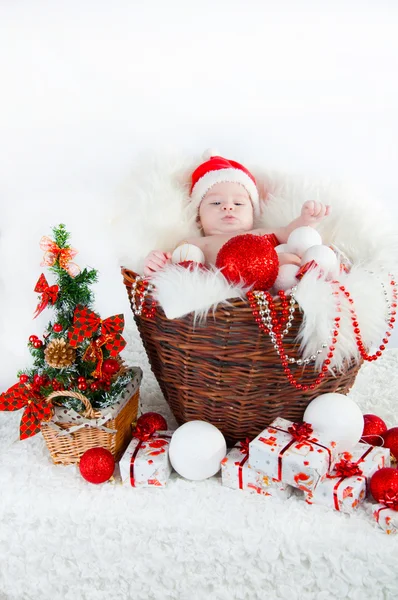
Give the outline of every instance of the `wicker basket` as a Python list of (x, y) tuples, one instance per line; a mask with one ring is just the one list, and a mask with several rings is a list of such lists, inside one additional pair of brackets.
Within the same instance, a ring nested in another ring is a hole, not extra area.
[[(105, 431), (94, 426), (83, 427), (67, 435), (60, 435), (59, 431), (47, 423), (43, 423), (41, 429), (44, 438), (54, 463), (65, 465), (79, 463), (81, 457), (86, 450), (95, 447), (102, 447), (108, 449), (113, 455), (116, 462), (120, 459), (131, 440), (132, 426), (137, 418), (139, 398), (139, 382), (141, 378), (141, 369), (134, 369), (136, 375), (134, 384), (129, 383), (124, 394), (128, 397), (127, 401), (121, 403), (121, 408), (114, 417), (104, 423), (105, 429), (114, 429), (116, 433)], [(57, 391), (49, 395), (48, 400), (54, 399), (58, 396), (73, 396), (79, 398), (84, 404), (86, 409), (81, 417), (87, 419), (98, 419), (102, 414), (98, 411), (94, 411), (88, 399), (79, 393), (74, 393)], [(78, 425), (76, 421), (57, 421), (57, 415), (53, 419), (56, 426), (63, 430), (67, 430)], [(71, 414), (66, 408), (64, 414)], [(64, 410), (58, 408), (55, 410)], [(103, 412), (106, 414), (106, 408)]]
[[(209, 317), (204, 325), (193, 325), (193, 312), (182, 318), (168, 320), (160, 306), (156, 308), (154, 318), (134, 317), (153, 371), (167, 402), (179, 424), (196, 419), (208, 421), (221, 430), (230, 444), (247, 437), (253, 438), (278, 416), (294, 421), (302, 420), (304, 411), (311, 400), (322, 393), (332, 392), (347, 393), (354, 382), (361, 364), (350, 364), (342, 374), (326, 376), (320, 386), (307, 392), (300, 391), (289, 384), (270, 338), (261, 331), (255, 321), (248, 301), (233, 298), (228, 305), (219, 305), (213, 317)], [(284, 339), (284, 345), (289, 356), (297, 356), (298, 351), (295, 341), (302, 319), (300, 312), (296, 310), (296, 315), (289, 333)], [(315, 378), (314, 368), (310, 366), (300, 373), (297, 366), (294, 372), (303, 384), (312, 384)], [(137, 276), (133, 271), (121, 268), (130, 301), (132, 301), (132, 286)], [(281, 305), (275, 302), (277, 311), (281, 310)]]

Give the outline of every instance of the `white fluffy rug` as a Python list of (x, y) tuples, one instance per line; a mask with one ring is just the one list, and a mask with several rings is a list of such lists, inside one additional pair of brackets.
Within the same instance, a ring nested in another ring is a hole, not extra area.
[[(190, 482), (174, 476), (166, 489), (139, 490), (115, 484), (90, 485), (79, 476), (75, 468), (52, 465), (42, 436), (16, 443), (20, 413), (0, 413), (0, 599), (64, 600), (155, 599), (207, 600), (256, 599), (316, 600), (349, 599), (391, 600), (398, 597), (398, 577), (397, 572), (398, 536), (387, 536), (372, 519), (369, 505), (350, 517), (318, 506), (308, 506), (298, 497), (282, 501), (223, 488), (218, 477), (202, 482)], [(363, 367), (351, 394), (364, 411), (378, 413), (390, 426), (397, 425), (398, 350), (390, 350), (380, 361)], [(130, 335), (129, 358), (144, 369), (142, 396), (144, 409), (158, 410), (168, 418), (172, 428), (175, 424), (149, 368), (137, 335), (134, 330)]]

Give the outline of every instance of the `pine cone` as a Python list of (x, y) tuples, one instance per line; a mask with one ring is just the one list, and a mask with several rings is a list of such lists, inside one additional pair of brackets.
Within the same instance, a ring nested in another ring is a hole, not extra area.
[(64, 338), (59, 338), (51, 341), (48, 345), (45, 350), (45, 359), (48, 365), (54, 368), (61, 369), (69, 366), (73, 364), (75, 360), (76, 356), (76, 351), (66, 342)]

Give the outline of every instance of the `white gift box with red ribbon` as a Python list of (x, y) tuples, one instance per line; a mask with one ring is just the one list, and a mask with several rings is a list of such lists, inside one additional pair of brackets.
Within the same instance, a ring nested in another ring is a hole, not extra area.
[(155, 432), (147, 440), (141, 440), (137, 438), (133, 438), (126, 450), (119, 463), (120, 473), (123, 484), (135, 487), (165, 487), (170, 476), (172, 469), (169, 458), (169, 446), (173, 431)]
[(263, 473), (273, 479), (308, 492), (313, 491), (319, 482), (323, 480), (331, 469), (337, 456), (336, 445), (334, 441), (325, 439), (314, 431), (309, 423), (294, 423), (282, 418), (276, 418), (273, 423), (256, 437), (249, 445), (249, 461), (250, 467)]
[(315, 490), (305, 494), (307, 503), (312, 504), (322, 504), (343, 512), (353, 512), (368, 494), (368, 488), (372, 475), (379, 469), (386, 466), (390, 466), (390, 451), (386, 448), (372, 446), (367, 444), (359, 443), (351, 450), (339, 454), (334, 468), (323, 481), (319, 483)]
[(373, 515), (375, 519), (381, 528), (389, 535), (398, 533), (398, 510), (394, 510), (388, 507), (383, 504), (376, 504), (373, 509)]
[(261, 472), (251, 468), (248, 463), (248, 443), (240, 442), (235, 445), (221, 462), (222, 482), (223, 485), (233, 489), (239, 489), (262, 495), (283, 498), (289, 498), (292, 493), (292, 487), (275, 480)]

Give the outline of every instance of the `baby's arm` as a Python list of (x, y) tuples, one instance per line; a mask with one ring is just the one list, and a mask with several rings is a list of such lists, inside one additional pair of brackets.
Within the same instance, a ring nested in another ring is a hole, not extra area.
[(149, 253), (145, 259), (144, 263), (144, 267), (143, 271), (145, 276), (150, 276), (157, 271), (158, 271), (171, 261), (171, 252), (165, 252), (158, 250), (156, 250)]
[[(288, 224), (287, 226), (275, 229), (273, 232), (278, 239), (279, 243), (286, 243), (291, 232), (298, 227), (307, 226), (315, 227), (321, 220), (330, 214), (332, 208), (328, 205), (325, 205), (319, 202), (312, 201), (308, 201), (303, 204), (300, 216)], [(261, 230), (263, 234), (268, 232)]]

